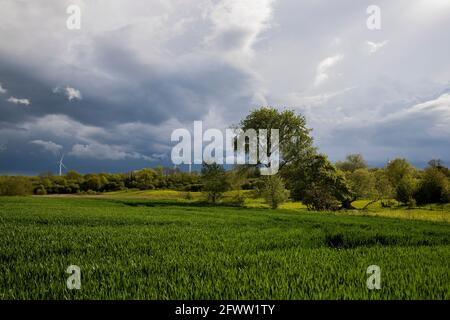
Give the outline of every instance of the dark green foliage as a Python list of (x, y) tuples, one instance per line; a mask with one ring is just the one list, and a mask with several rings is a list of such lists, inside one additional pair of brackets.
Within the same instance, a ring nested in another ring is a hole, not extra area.
[(432, 166), (426, 169), (419, 184), (418, 188), (414, 195), (414, 197), (417, 201), (418, 204), (438, 203), (445, 203), (449, 201), (450, 185), (449, 181), (445, 174), (438, 167)]
[(308, 162), (302, 162), (292, 166), (286, 176), (289, 177), (291, 192), (294, 197), (304, 202), (310, 209), (317, 210), (334, 210), (339, 207), (338, 202), (343, 207), (351, 207), (351, 202), (356, 199), (349, 186), (345, 178), (344, 174), (335, 168), (325, 155), (316, 154), (311, 156)]
[(413, 178), (409, 176), (405, 176), (399, 181), (397, 185), (395, 199), (400, 202), (404, 204), (407, 204), (411, 202), (413, 198), (417, 186), (416, 182)]
[(208, 201), (215, 203), (222, 197), (223, 193), (230, 189), (230, 182), (225, 170), (222, 166), (215, 163), (209, 164), (203, 163), (201, 174), (201, 179), (203, 184), (203, 188), (202, 190), (206, 193)]

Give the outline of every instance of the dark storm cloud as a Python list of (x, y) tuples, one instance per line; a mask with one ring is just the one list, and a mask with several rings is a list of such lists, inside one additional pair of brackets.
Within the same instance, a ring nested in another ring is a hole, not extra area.
[[(271, 0), (169, 1), (135, 1), (109, 0), (107, 6), (100, 1), (80, 2), (82, 13), (82, 29), (70, 32), (65, 26), (66, 7), (75, 1), (44, 0), (38, 3), (4, 0), (0, 17), (0, 172), (37, 172), (46, 170), (55, 161), (44, 145), (60, 146), (69, 167), (83, 171), (118, 171), (166, 162), (170, 147), (170, 133), (175, 128), (191, 126), (193, 120), (204, 120), (206, 125), (221, 128), (238, 122), (251, 108), (265, 104), (293, 107), (305, 114), (320, 148), (336, 161), (351, 152), (361, 152), (370, 160), (379, 162), (396, 155), (408, 156), (414, 162), (424, 161), (424, 154), (450, 159), (445, 143), (450, 140), (447, 100), (438, 98), (449, 92), (450, 66), (448, 62), (450, 43), (442, 40), (449, 29), (450, 6), (444, 0), (378, 1), (382, 11), (382, 29), (375, 32), (366, 29), (366, 8), (372, 1), (280, 1)], [(439, 100), (437, 109), (421, 108), (416, 105)]]

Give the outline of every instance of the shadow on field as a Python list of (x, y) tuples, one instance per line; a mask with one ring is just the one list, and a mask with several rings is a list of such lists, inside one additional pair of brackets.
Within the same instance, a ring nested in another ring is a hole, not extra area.
[(242, 207), (229, 202), (212, 204), (212, 203), (204, 201), (187, 201), (165, 200), (119, 200), (113, 199), (115, 200), (107, 200), (109, 201), (118, 204), (134, 207), (169, 207), (173, 206), (182, 207), (212, 207), (210, 208), (219, 207), (230, 207), (238, 209)]
[(448, 245), (449, 243), (446, 239), (442, 239), (439, 241), (435, 241), (435, 239), (426, 239), (419, 237), (408, 237), (396, 235), (386, 235), (369, 233), (365, 234), (355, 234), (351, 232), (342, 233), (327, 233), (324, 238), (325, 246), (332, 248), (343, 249), (349, 249), (359, 247), (384, 246), (423, 246), (444, 245)]

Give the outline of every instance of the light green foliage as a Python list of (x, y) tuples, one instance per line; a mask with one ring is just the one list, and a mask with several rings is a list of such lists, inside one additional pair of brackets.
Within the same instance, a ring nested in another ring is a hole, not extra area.
[(354, 195), (359, 199), (370, 199), (375, 197), (376, 193), (376, 179), (374, 174), (369, 170), (364, 168), (360, 168), (346, 174), (346, 177), (349, 183), (350, 188)]
[(288, 200), (289, 195), (289, 191), (285, 189), (284, 181), (277, 175), (273, 175), (271, 176), (267, 176), (262, 179), (261, 189), (260, 191), (262, 196), (270, 206), (272, 209), (276, 209), (281, 204)]
[(395, 188), (399, 185), (403, 178), (408, 178), (414, 176), (415, 170), (413, 166), (405, 159), (394, 159), (388, 163), (385, 170), (388, 177), (393, 187)]
[(5, 177), (0, 177), (0, 195), (27, 195), (33, 193), (32, 185), (31, 181), (29, 177), (15, 176), (7, 176)]
[(383, 205), (387, 205), (385, 201), (394, 198), (394, 189), (385, 170), (383, 169), (378, 169), (374, 172), (375, 180), (375, 188), (376, 196), (373, 198), (376, 200), (381, 200), (381, 204)]

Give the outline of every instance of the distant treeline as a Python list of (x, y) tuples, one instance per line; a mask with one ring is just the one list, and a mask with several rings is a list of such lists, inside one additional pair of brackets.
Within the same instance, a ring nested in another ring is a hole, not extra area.
[(55, 175), (51, 173), (44, 173), (37, 176), (26, 177), (22, 176), (6, 176), (0, 177), (0, 191), (2, 195), (33, 194), (39, 195), (52, 194), (64, 194), (91, 193), (117, 191), (128, 189), (138, 189), (142, 190), (161, 189), (170, 189), (194, 191), (199, 191), (201, 187), (199, 175), (195, 173), (191, 174), (181, 172), (177, 170), (165, 168), (158, 168), (154, 169), (146, 168), (145, 169), (124, 173), (113, 174), (109, 173), (86, 174), (84, 175), (72, 170), (61, 176)]
[[(72, 170), (61, 176), (45, 173), (35, 176), (0, 176), (0, 195), (15, 195), (78, 194), (92, 194), (130, 189), (148, 190), (159, 189), (170, 189), (189, 192), (202, 191), (214, 197), (214, 203), (216, 197), (228, 190), (255, 190), (256, 194), (264, 197), (264, 189), (270, 187), (268, 198), (269, 204), (279, 192), (287, 191), (287, 197), (296, 200), (308, 201), (312, 189), (305, 186), (303, 191), (298, 189), (297, 184), (293, 185), (286, 184), (286, 191), (283, 184), (277, 187), (268, 177), (260, 176), (258, 170), (247, 170), (243, 175), (243, 166), (227, 172), (219, 165), (210, 166), (205, 165), (201, 173), (197, 172), (187, 173), (176, 169), (160, 167), (154, 168), (146, 168), (127, 173), (111, 174), (113, 173), (81, 174)], [(390, 202), (393, 198), (406, 205), (413, 206), (417, 204), (438, 203), (450, 203), (450, 171), (441, 160), (431, 160), (425, 169), (417, 169), (404, 159), (396, 159), (388, 162), (384, 168), (370, 168), (360, 154), (348, 155), (345, 161), (337, 162), (334, 166), (337, 171), (352, 194), (352, 202), (359, 199), (370, 199), (381, 202), (385, 206), (391, 206)], [(315, 203), (326, 202), (326, 209), (333, 209), (328, 204), (331, 199), (325, 198), (326, 194), (322, 192), (313, 195)], [(306, 179), (320, 179), (317, 175)], [(311, 209), (322, 209), (319, 205)], [(239, 183), (232, 183), (238, 179)], [(273, 190), (277, 188), (282, 190)]]

